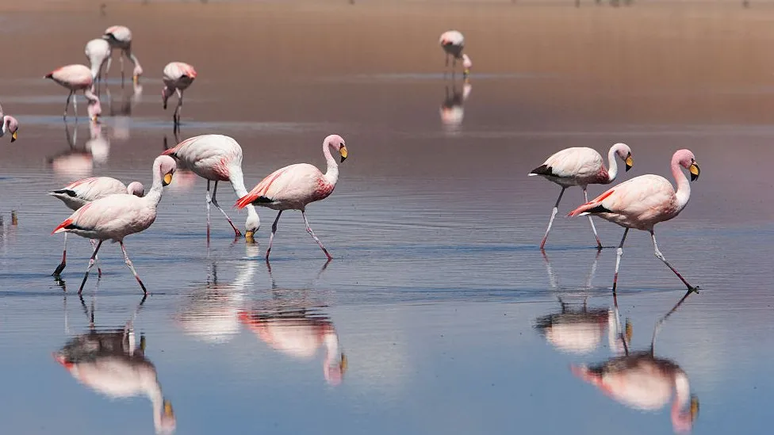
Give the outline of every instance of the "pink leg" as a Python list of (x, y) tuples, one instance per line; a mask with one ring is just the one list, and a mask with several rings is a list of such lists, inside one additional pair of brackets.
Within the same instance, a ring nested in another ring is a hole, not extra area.
[[(99, 261), (98, 257), (95, 257), (95, 262), (97, 263), (98, 271), (98, 277), (101, 277), (102, 275), (101, 268), (98, 263)], [(97, 243), (94, 239), (90, 239), (90, 243), (91, 243), (93, 249), (96, 249), (96, 245)]]
[(232, 221), (222, 208), (221, 208), (217, 202), (216, 197), (218, 181), (215, 181), (214, 186), (213, 192), (211, 200), (212, 204), (224, 215), (234, 231), (235, 231), (235, 237), (237, 238), (242, 236), (241, 232), (235, 226)]
[(64, 247), (62, 259), (61, 263), (59, 264), (53, 273), (52, 276), (58, 277), (64, 269), (66, 266), (66, 254), (67, 238), (67, 234), (65, 231), (64, 236)]
[(210, 187), (210, 180), (207, 180), (206, 204), (207, 210), (207, 240), (209, 245), (210, 235), (210, 226), (211, 224), (210, 211), (211, 205), (210, 207), (211, 202)]
[[(592, 228), (597, 244), (597, 250), (601, 250), (603, 247), (600, 240), (591, 215), (587, 215)], [(585, 203), (589, 203), (588, 198), (586, 187), (587, 186), (583, 186), (582, 188), (584, 196)]]
[(329, 260), (333, 259), (332, 258), (332, 257), (322, 243), (314, 233), (309, 224), (304, 211), (302, 211), (302, 214), (306, 228), (307, 232), (312, 236), (319, 246), (323, 251)]
[(271, 232), (269, 245), (267, 249), (265, 258), (268, 264), (268, 262), (270, 253), (272, 248), (273, 242), (277, 228), (278, 222), (282, 213), (281, 209), (278, 213), (272, 226), (272, 232)]
[(620, 243), (617, 249), (616, 265), (615, 270), (613, 286), (613, 291), (614, 299), (616, 296), (617, 282), (621, 258), (623, 254), (623, 246), (627, 235), (630, 228), (626, 228)]
[(125, 262), (132, 272), (137, 281), (142, 289), (145, 295), (147, 295), (147, 290), (136, 271), (133, 264), (129, 258), (124, 245), (121, 240), (120, 244), (125, 260)]
[(561, 200), (566, 187), (562, 187), (562, 189), (553, 209), (546, 232), (540, 246), (540, 249), (543, 250), (548, 238), (549, 233), (551, 229), (554, 219), (558, 211), (558, 206)]
[(655, 255), (658, 258), (673, 271), (678, 278), (685, 284), (689, 292), (698, 292), (699, 288), (698, 286), (696, 287), (691, 286), (682, 276), (665, 258), (658, 248), (656, 240), (654, 231), (652, 230), (650, 231), (654, 247)]
[(85, 274), (78, 292), (79, 296), (81, 294), (84, 286), (87, 280), (89, 273), (91, 269), (94, 265), (97, 254), (103, 242), (104, 241), (100, 240), (97, 245), (89, 261), (89, 264), (87, 270)]

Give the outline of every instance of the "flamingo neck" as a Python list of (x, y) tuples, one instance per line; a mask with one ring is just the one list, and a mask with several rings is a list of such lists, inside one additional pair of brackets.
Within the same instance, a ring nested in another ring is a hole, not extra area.
[(690, 401), (690, 388), (688, 379), (684, 372), (680, 371), (674, 376), (675, 392), (675, 399), (671, 411), (673, 420), (679, 418), (682, 409), (686, 407)]
[(0, 137), (2, 137), (8, 130), (8, 125), (7, 127), (8, 121), (7, 116), (2, 116), (1, 112), (0, 114), (0, 121), (2, 121), (2, 127), (0, 130)]
[(157, 207), (161, 199), (163, 189), (162, 178), (160, 171), (160, 164), (154, 164), (153, 169), (154, 174), (153, 177), (153, 183), (151, 188), (149, 192), (142, 199), (146, 200), (153, 208)]
[(686, 176), (682, 170), (678, 159), (673, 158), (671, 164), (672, 175), (677, 184), (676, 196), (677, 200), (677, 212), (679, 212), (686, 206), (689, 201), (691, 192), (690, 183)]
[(324, 176), (327, 182), (333, 186), (337, 184), (339, 173), (338, 165), (335, 159), (331, 154), (329, 145), (326, 141), (323, 146), (323, 153), (325, 157), (327, 164), (327, 170)]
[[(231, 164), (229, 167), (229, 179), (233, 189), (235, 192), (238, 198), (242, 198), (248, 194), (243, 179), (243, 174), (240, 164)], [(252, 202), (246, 206), (248, 214), (247, 222), (253, 220), (260, 224), (260, 219)]]
[(146, 394), (151, 401), (153, 410), (154, 427), (158, 430), (161, 428), (161, 419), (163, 412), (164, 402), (162, 390), (156, 378), (146, 386)]
[(323, 338), (323, 343), (326, 349), (325, 361), (325, 365), (330, 366), (334, 365), (335, 361), (338, 356), (339, 352), (339, 344), (338, 337), (334, 330), (332, 329), (326, 332)]
[(618, 149), (617, 150), (617, 144), (611, 147), (608, 153), (608, 181), (609, 183), (615, 180), (617, 176), (618, 170), (618, 166), (616, 156)]

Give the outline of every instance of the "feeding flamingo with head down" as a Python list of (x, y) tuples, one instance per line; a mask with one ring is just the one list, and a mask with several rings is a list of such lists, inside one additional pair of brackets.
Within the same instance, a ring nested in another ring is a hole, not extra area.
[(137, 273), (124, 247), (123, 239), (128, 235), (143, 231), (151, 226), (155, 220), (157, 212), (157, 207), (161, 199), (163, 187), (170, 183), (176, 167), (175, 160), (167, 156), (160, 156), (155, 159), (153, 166), (153, 184), (149, 193), (141, 198), (132, 195), (120, 194), (107, 196), (94, 201), (78, 209), (67, 219), (54, 229), (53, 234), (61, 232), (70, 232), (86, 238), (99, 240), (90, 259), (88, 267), (78, 292), (81, 293), (102, 243), (106, 240), (112, 240), (120, 244), (126, 264), (131, 270), (143, 291), (147, 295), (147, 290)]
[[(539, 248), (544, 249), (550, 231), (565, 189), (572, 186), (581, 186), (584, 196), (584, 201), (588, 202), (587, 188), (588, 184), (609, 184), (617, 177), (618, 167), (615, 157), (620, 157), (625, 163), (627, 172), (633, 165), (630, 147), (623, 143), (615, 143), (608, 152), (608, 163), (609, 169), (605, 168), (601, 155), (595, 149), (584, 147), (573, 147), (562, 150), (552, 155), (540, 166), (532, 170), (528, 176), (541, 176), (563, 187), (553, 208), (544, 237)], [(598, 249), (602, 249), (602, 245), (593, 222), (589, 216), (589, 220), (596, 239)]]
[[(134, 66), (132, 79), (136, 84), (139, 80), (139, 77), (143, 74), (143, 70), (137, 58), (132, 51), (132, 33), (130, 29), (124, 26), (117, 25), (107, 28), (102, 36), (110, 45), (113, 48), (121, 49), (123, 55), (130, 59)], [(123, 57), (119, 57), (121, 66), (122, 82), (123, 84), (124, 74)], [(109, 72), (113, 57), (109, 57), (105, 73)]]
[(4, 136), (7, 133), (11, 132), (11, 142), (16, 142), (18, 135), (18, 122), (15, 117), (8, 115), (4, 115), (3, 110), (0, 104), (0, 122), (2, 122), (2, 126), (0, 128), (0, 137)]
[[(448, 69), (449, 63), (449, 57), (452, 56), (452, 68), (456, 68), (456, 63), (458, 59), (464, 62), (463, 53), (462, 53), (465, 43), (465, 39), (461, 32), (454, 30), (450, 30), (445, 32), (440, 36), (439, 43), (444, 51), (445, 53), (446, 66)], [(470, 59), (468, 58), (467, 62), (470, 63)], [(466, 76), (467, 72), (465, 72)]]
[(165, 86), (162, 90), (163, 107), (165, 111), (167, 107), (167, 101), (172, 94), (176, 93), (178, 98), (177, 106), (173, 115), (173, 119), (176, 124), (180, 124), (180, 113), (183, 103), (183, 93), (193, 82), (197, 75), (196, 71), (191, 65), (181, 62), (171, 62), (164, 67), (163, 74), (163, 81)]
[(338, 165), (331, 153), (331, 149), (340, 153), (342, 163), (347, 158), (348, 152), (343, 137), (336, 135), (330, 135), (323, 141), (323, 151), (327, 164), (327, 170), (324, 175), (316, 166), (304, 163), (289, 165), (274, 172), (265, 178), (246, 195), (239, 199), (236, 204), (239, 209), (253, 204), (278, 210), (277, 216), (273, 223), (269, 246), (266, 252), (266, 260), (268, 261), (280, 216), (284, 210), (297, 210), (301, 211), (307, 231), (323, 251), (330, 261), (332, 257), (322, 243), (314, 233), (309, 224), (305, 214), (305, 208), (310, 203), (327, 198), (333, 191), (337, 183), (339, 174)]
[(629, 230), (632, 228), (650, 232), (656, 257), (671, 269), (691, 292), (699, 288), (691, 286), (667, 260), (658, 248), (654, 231), (654, 227), (657, 223), (666, 221), (678, 216), (690, 200), (690, 183), (679, 167), (687, 168), (691, 175), (691, 181), (698, 179), (700, 172), (693, 153), (685, 148), (675, 152), (671, 161), (671, 170), (677, 185), (677, 191), (666, 178), (657, 175), (649, 174), (633, 178), (610, 189), (598, 197), (572, 211), (568, 216), (595, 215), (626, 228), (618, 248), (613, 286), (613, 292), (615, 296), (620, 262), (623, 252), (623, 245)]
[(101, 107), (99, 99), (93, 92), (93, 79), (91, 71), (87, 66), (75, 64), (62, 67), (47, 74), (44, 78), (51, 79), (62, 86), (70, 90), (65, 107), (63, 117), (66, 121), (67, 109), (72, 98), (74, 111), (77, 121), (77, 96), (73, 98), (74, 94), (81, 90), (88, 101), (87, 111), (90, 119), (94, 122), (101, 113)]
[[(61, 200), (68, 207), (73, 210), (77, 210), (91, 202), (109, 195), (116, 194), (128, 194), (142, 197), (144, 193), (144, 187), (141, 183), (134, 181), (127, 186), (117, 179), (110, 177), (92, 177), (76, 181), (62, 188), (49, 192), (49, 194)], [(61, 263), (59, 264), (52, 275), (59, 276), (66, 266), (67, 234), (65, 231), (64, 238), (64, 249)], [(92, 241), (92, 245), (96, 247), (96, 242)]]
[[(242, 148), (232, 137), (211, 134), (192, 137), (181, 142), (173, 148), (164, 151), (162, 155), (169, 155), (181, 161), (183, 166), (203, 178), (207, 179), (207, 192), (206, 196), (207, 214), (207, 236), (209, 241), (210, 229), (210, 207), (211, 203), (225, 216), (235, 233), (235, 237), (240, 237), (241, 233), (218, 203), (216, 199), (218, 181), (229, 181), (236, 194), (240, 198), (248, 194), (244, 184), (241, 165), (243, 158)], [(248, 216), (245, 224), (247, 240), (251, 240), (260, 227), (260, 219), (253, 205), (248, 205)], [(210, 196), (210, 181), (215, 181), (212, 196)]]

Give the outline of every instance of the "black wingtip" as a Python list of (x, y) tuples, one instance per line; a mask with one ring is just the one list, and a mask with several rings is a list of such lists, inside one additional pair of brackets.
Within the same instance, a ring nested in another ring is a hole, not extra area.
[(259, 196), (254, 202), (253, 200), (254, 205), (256, 203), (270, 203), (274, 202), (273, 200), (269, 198), (264, 196)]
[(553, 175), (551, 167), (544, 164), (537, 168), (533, 169), (530, 173), (530, 174), (543, 175)]
[(606, 209), (603, 205), (599, 205), (591, 209), (585, 211), (585, 213), (591, 213), (589, 214), (600, 213), (609, 213), (612, 211), (608, 209)]

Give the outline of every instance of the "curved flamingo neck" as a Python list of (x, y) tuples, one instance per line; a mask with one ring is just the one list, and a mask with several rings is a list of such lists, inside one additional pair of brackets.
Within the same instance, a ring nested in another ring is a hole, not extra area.
[(1, 112), (0, 113), (0, 121), (2, 121), (2, 126), (0, 130), (0, 137), (2, 137), (8, 130), (8, 122), (9, 124), (8, 116), (3, 116)]
[(671, 413), (673, 421), (677, 421), (681, 419), (681, 410), (685, 408), (690, 401), (690, 389), (689, 382), (685, 373), (681, 370), (674, 375), (675, 394), (675, 398), (671, 409)]
[(154, 426), (157, 430), (161, 427), (161, 415), (162, 417), (164, 403), (162, 391), (157, 379), (154, 379), (153, 382), (149, 382), (149, 385), (146, 385), (146, 394), (152, 402)]
[(162, 178), (160, 171), (160, 163), (154, 163), (153, 170), (153, 181), (152, 186), (149, 192), (142, 199), (146, 200), (151, 206), (155, 208), (159, 203), (161, 199), (163, 189)]
[(683, 171), (682, 170), (679, 160), (676, 155), (672, 160), (671, 165), (671, 169), (674, 180), (675, 179), (677, 186), (676, 194), (677, 202), (677, 212), (681, 211), (687, 204), (690, 198), (691, 189), (690, 187), (690, 183)]
[(326, 141), (323, 145), (323, 153), (325, 157), (327, 164), (327, 170), (324, 176), (327, 182), (334, 186), (337, 184), (339, 174), (338, 165), (336, 161), (331, 154), (330, 149), (330, 144)]
[[(243, 173), (240, 165), (232, 163), (229, 167), (229, 180), (238, 198), (242, 198), (248, 194), (243, 179)], [(260, 223), (260, 219), (252, 202), (246, 206), (248, 213), (248, 220), (253, 219)]]

